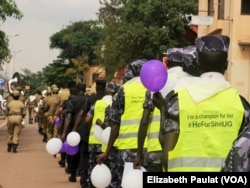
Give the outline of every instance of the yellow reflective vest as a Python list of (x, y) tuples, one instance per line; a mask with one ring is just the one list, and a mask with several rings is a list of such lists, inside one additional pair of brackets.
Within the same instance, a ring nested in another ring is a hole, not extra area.
[[(146, 89), (145, 88), (140, 81), (139, 79), (138, 81), (128, 82), (123, 85), (124, 89), (125, 97), (125, 108), (124, 112), (121, 117), (121, 122), (120, 126), (119, 135), (117, 139), (116, 140), (116, 146), (117, 146), (119, 150), (136, 149), (137, 147), (137, 139), (139, 126), (143, 111), (143, 101), (144, 103)], [(144, 146), (146, 147), (147, 142), (145, 142)]]
[(109, 105), (111, 104), (106, 102), (102, 99), (95, 101), (94, 110), (94, 115), (93, 119), (92, 123), (93, 121), (90, 131), (89, 140), (89, 144), (103, 144), (100, 142), (95, 138), (93, 132), (94, 134), (94, 128), (93, 124), (95, 124), (95, 123), (98, 118), (102, 120), (103, 121), (105, 117), (104, 118), (105, 114), (105, 110), (108, 105)]
[(160, 110), (157, 108), (155, 108), (152, 116), (151, 121), (148, 128), (147, 137), (147, 150), (148, 152), (161, 151), (162, 149), (159, 140), (160, 122)]
[(180, 134), (175, 148), (169, 152), (168, 171), (210, 171), (208, 172), (216, 171), (220, 171), (226, 157), (232, 145), (233, 140), (235, 139), (241, 126), (244, 113), (244, 109), (238, 93), (234, 88), (228, 87), (222, 91), (197, 103), (193, 101), (187, 89), (185, 89), (178, 91), (180, 122)]

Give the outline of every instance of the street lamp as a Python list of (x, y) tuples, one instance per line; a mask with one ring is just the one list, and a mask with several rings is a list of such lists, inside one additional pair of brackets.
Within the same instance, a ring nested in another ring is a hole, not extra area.
[[(8, 62), (5, 62), (6, 64), (5, 77), (7, 81), (8, 78), (8, 69), (9, 65), (8, 67)], [(12, 38), (14, 38), (20, 36), (18, 33), (17, 34), (9, 35), (7, 35), (8, 40)], [(15, 52), (14, 50), (14, 54), (15, 55)], [(16, 57), (14, 56), (14, 58)], [(20, 50), (19, 49), (19, 51), (20, 51)], [(17, 52), (16, 51), (16, 53), (17, 53)], [(19, 53), (19, 52), (18, 51), (18, 53)], [(16, 60), (14, 60), (14, 61), (15, 61)], [(13, 67), (13, 69), (14, 69), (14, 68)]]
[(23, 51), (21, 50), (17, 50), (19, 51), (13, 51), (13, 75), (15, 70), (15, 66), (16, 54), (17, 54)]

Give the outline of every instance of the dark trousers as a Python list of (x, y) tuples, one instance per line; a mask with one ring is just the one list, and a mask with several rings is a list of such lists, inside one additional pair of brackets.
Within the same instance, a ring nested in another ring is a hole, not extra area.
[(80, 176), (80, 185), (85, 186), (86, 186), (88, 182), (87, 183), (88, 171), (88, 165), (89, 157), (88, 146), (88, 142), (82, 141), (81, 141), (79, 146), (80, 146), (79, 154), (80, 152), (79, 160), (79, 164), (78, 168)]

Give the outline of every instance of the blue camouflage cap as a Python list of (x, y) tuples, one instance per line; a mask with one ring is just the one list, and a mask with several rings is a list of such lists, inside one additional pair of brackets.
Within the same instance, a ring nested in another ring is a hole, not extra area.
[(222, 35), (207, 35), (209, 36), (204, 36), (200, 37), (195, 40), (195, 44), (198, 52), (228, 52), (228, 50), (230, 42), (230, 38), (228, 36)]
[(145, 59), (140, 59), (136, 60), (130, 63), (129, 65), (129, 69), (131, 69), (133, 75), (136, 76), (140, 75), (140, 71), (144, 63), (145, 63), (149, 60)]
[(195, 45), (189, 45), (191, 46), (187, 46), (183, 48), (183, 71), (184, 71), (190, 74), (191, 75), (195, 76), (199, 76), (200, 74), (200, 72), (197, 60), (197, 49)]
[(133, 72), (132, 74), (132, 70), (128, 69), (125, 69), (123, 76), (125, 79), (130, 79), (134, 77)]
[(106, 84), (106, 88), (110, 90), (112, 92), (117, 92), (119, 88), (120, 85), (112, 82), (107, 82)]
[(183, 49), (181, 48), (172, 48), (168, 49), (166, 53), (167, 59), (168, 61), (177, 62), (183, 62), (183, 57), (182, 52), (183, 54)]

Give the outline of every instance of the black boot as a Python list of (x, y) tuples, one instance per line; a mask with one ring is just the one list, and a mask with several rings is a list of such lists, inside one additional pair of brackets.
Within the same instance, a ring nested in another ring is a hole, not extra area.
[(72, 171), (74, 172), (71, 172), (71, 174), (68, 179), (70, 183), (71, 182), (76, 182), (76, 171)]
[(47, 135), (45, 134), (44, 133), (42, 142), (47, 142)]
[(13, 144), (12, 146), (13, 150), (12, 151), (13, 153), (17, 153), (17, 144)]
[(12, 144), (7, 144), (7, 152), (11, 152), (12, 146)]
[(33, 119), (29, 119), (29, 124), (33, 124)]

